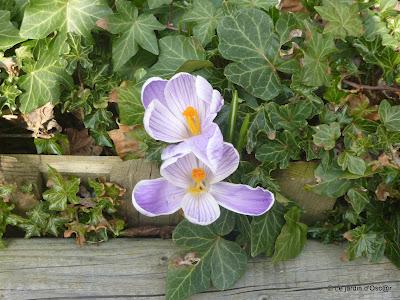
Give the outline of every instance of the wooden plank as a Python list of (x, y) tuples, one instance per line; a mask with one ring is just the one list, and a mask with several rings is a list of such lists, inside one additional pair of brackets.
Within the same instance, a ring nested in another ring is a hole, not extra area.
[[(35, 239), (29, 240), (13, 239), (8, 241), (9, 247), (0, 252), (0, 299), (14, 300), (27, 299), (116, 299), (165, 299), (165, 279), (168, 260), (177, 250), (170, 240), (148, 239), (116, 239), (100, 245), (77, 247), (71, 239)], [(195, 296), (191, 299), (247, 299), (286, 299), (291, 300), (308, 299), (312, 300), (351, 299), (400, 299), (400, 272), (385, 259), (375, 265), (363, 259), (350, 262), (341, 262), (340, 257), (345, 247), (336, 245), (324, 245), (314, 241), (308, 241), (302, 254), (296, 259), (273, 265), (270, 259), (258, 258), (250, 260), (246, 275), (233, 287), (224, 291), (210, 290)], [(346, 287), (356, 289), (345, 292)], [(377, 291), (376, 288), (386, 289), (386, 291)]]
[(9, 154), (11, 155), (0, 155), (0, 181), (2, 176), (7, 177), (9, 182), (16, 182), (16, 178), (30, 182), (34, 181), (38, 187), (38, 193), (44, 190), (47, 179), (48, 166), (51, 166), (64, 175), (71, 175), (79, 177), (85, 182), (88, 178), (94, 178), (103, 177), (107, 180), (117, 183), (127, 189), (120, 209), (120, 213), (125, 219), (129, 226), (144, 225), (150, 224), (155, 225), (176, 225), (181, 218), (178, 213), (170, 216), (163, 216), (151, 218), (139, 214), (133, 206), (131, 200), (132, 191), (137, 182), (143, 179), (157, 178), (160, 177), (158, 165), (142, 160), (136, 160), (122, 161), (119, 157), (113, 156), (65, 156), (41, 155)]

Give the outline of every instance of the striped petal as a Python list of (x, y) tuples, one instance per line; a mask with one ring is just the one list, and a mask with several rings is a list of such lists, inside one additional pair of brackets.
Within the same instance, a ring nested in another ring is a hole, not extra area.
[(158, 100), (161, 103), (165, 104), (165, 100), (164, 91), (166, 85), (168, 81), (160, 78), (158, 77), (152, 77), (147, 80), (143, 85), (141, 93), (141, 97), (142, 101), (144, 107), (147, 108), (150, 103), (154, 100)]
[(152, 217), (160, 215), (166, 215), (174, 213), (180, 208), (186, 192), (185, 190), (172, 185), (166, 180), (162, 178), (149, 180), (143, 180), (136, 184), (132, 194), (132, 202), (135, 208), (141, 213), (147, 216)]
[(208, 225), (212, 223), (217, 220), (220, 214), (220, 209), (217, 203), (212, 195), (208, 193), (202, 193), (195, 195), (187, 193), (182, 202), (182, 207), (185, 217), (191, 222), (200, 225)]
[(238, 152), (231, 143), (223, 143), (222, 154), (218, 163), (218, 165), (215, 171), (210, 179), (210, 183), (216, 183), (221, 181), (228, 177), (235, 172), (239, 165), (240, 156)]
[(185, 125), (182, 120), (178, 119), (162, 104), (157, 100), (153, 100), (148, 106), (145, 112), (144, 117), (144, 125), (145, 129), (150, 136), (155, 139), (163, 141), (169, 143), (175, 143), (185, 140), (189, 135)]
[(238, 184), (234, 184), (226, 182), (220, 182), (215, 184), (211, 185), (210, 192), (219, 204), (227, 209), (235, 212), (241, 214), (256, 216), (261, 215), (268, 211), (275, 202), (274, 195), (269, 191), (260, 187), (254, 188), (246, 185)]

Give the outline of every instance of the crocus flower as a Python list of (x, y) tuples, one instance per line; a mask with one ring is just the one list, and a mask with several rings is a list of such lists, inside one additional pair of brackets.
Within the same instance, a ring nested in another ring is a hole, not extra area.
[(223, 99), (220, 93), (212, 88), (211, 84), (207, 80), (200, 76), (196, 76), (186, 73), (178, 73), (169, 80), (165, 80), (158, 77), (154, 77), (147, 80), (143, 86), (141, 98), (145, 108), (144, 121), (144, 127), (147, 132), (152, 138), (169, 143), (178, 143), (180, 144), (168, 146), (162, 155), (163, 160), (174, 157), (179, 154), (192, 152), (198, 157), (210, 168), (214, 170), (219, 159), (222, 154), (223, 137), (219, 128), (213, 121), (223, 104)]
[(140, 181), (135, 187), (132, 194), (132, 199), (134, 207), (143, 214), (150, 217), (171, 214), (182, 208), (184, 215), (190, 222), (202, 225), (207, 225), (215, 221), (220, 215), (219, 205), (237, 213), (254, 216), (263, 214), (271, 208), (274, 202), (274, 197), (271, 192), (260, 187), (254, 188), (246, 185), (221, 182), (237, 169), (239, 162), (239, 155), (235, 148), (229, 143), (223, 143), (222, 154), (216, 171), (212, 171), (206, 164), (192, 153), (188, 153), (169, 159), (162, 164), (160, 172), (163, 178)]

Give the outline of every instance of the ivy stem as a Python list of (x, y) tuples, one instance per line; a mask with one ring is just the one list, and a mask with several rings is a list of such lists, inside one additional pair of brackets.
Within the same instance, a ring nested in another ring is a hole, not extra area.
[(343, 78), (342, 82), (350, 86), (360, 90), (381, 90), (395, 92), (400, 92), (400, 88), (396, 87), (389, 86), (385, 85), (373, 86), (368, 85), (360, 84), (344, 79)]

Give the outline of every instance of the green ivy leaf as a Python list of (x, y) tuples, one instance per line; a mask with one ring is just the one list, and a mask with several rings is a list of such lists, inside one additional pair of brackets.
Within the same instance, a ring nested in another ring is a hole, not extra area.
[(172, 0), (148, 0), (147, 2), (150, 9), (154, 9), (160, 7), (164, 5), (168, 5), (172, 3)]
[(254, 217), (251, 223), (251, 255), (254, 257), (262, 253), (270, 257), (274, 252), (275, 242), (285, 222), (284, 217), (284, 210), (283, 206), (278, 203), (275, 203), (272, 209), (262, 216)]
[(173, 76), (177, 70), (187, 62), (189, 61), (206, 63), (206, 65), (202, 65), (199, 67), (208, 66), (210, 62), (206, 60), (205, 51), (201, 45), (196, 39), (182, 36), (181, 35), (169, 36), (164, 37), (159, 40), (160, 48), (160, 53), (158, 62), (151, 67), (146, 77), (157, 76), (164, 78)]
[(152, 14), (143, 14), (139, 15), (138, 10), (132, 3), (125, 0), (118, 0), (116, 3), (118, 13), (112, 15), (107, 18), (108, 22), (108, 30), (114, 34), (121, 34), (113, 42), (113, 48), (112, 53), (114, 68), (116, 70), (120, 69), (127, 61), (137, 53), (138, 49), (138, 45), (150, 52), (157, 55), (159, 54), (157, 39), (154, 32), (156, 30), (162, 30), (166, 27), (160, 23)]
[(312, 31), (311, 39), (307, 41), (305, 49), (303, 50), (304, 54), (303, 67), (301, 74), (302, 82), (309, 86), (314, 86), (329, 85), (330, 71), (328, 58), (330, 54), (334, 52), (336, 49), (334, 42), (331, 36), (327, 35), (323, 35)]
[(355, 156), (351, 154), (347, 151), (343, 151), (339, 156), (337, 161), (339, 166), (341, 166), (343, 170), (349, 169), (347, 170), (352, 173), (358, 175), (364, 175), (366, 168), (367, 167), (365, 162), (362, 158)]
[(324, 29), (324, 33), (328, 33), (333, 35), (336, 37), (343, 39), (347, 36), (353, 36), (357, 37), (363, 34), (363, 25), (359, 15), (359, 9), (357, 4), (349, 4), (349, 1), (345, 0), (323, 0), (323, 6), (316, 6), (315, 10), (319, 13), (323, 20), (328, 22)]
[(281, 90), (281, 85), (277, 70), (282, 62), (279, 56), (279, 41), (278, 37), (274, 32), (274, 27), (272, 19), (265, 13), (259, 10), (253, 9), (241, 10), (234, 16), (225, 16), (219, 24), (217, 29), (220, 42), (218, 47), (221, 54), (225, 58), (234, 61), (225, 68), (225, 74), (230, 81), (241, 86), (251, 94), (264, 100), (270, 100), (277, 96)]
[(306, 186), (314, 192), (321, 195), (329, 197), (337, 198), (344, 195), (352, 185), (352, 181), (346, 178), (346, 173), (337, 166), (332, 166), (326, 171), (320, 164), (315, 171), (315, 177), (320, 181), (318, 184)]
[(384, 100), (380, 103), (379, 108), (379, 115), (381, 120), (386, 128), (390, 131), (400, 131), (400, 105), (392, 106), (390, 104), (387, 100)]
[(6, 50), (13, 47), (15, 45), (25, 40), (25, 38), (22, 38), (19, 34), (19, 30), (13, 26), (13, 25), (10, 21), (10, 12), (8, 11), (0, 10), (0, 50)]
[(257, 144), (257, 139), (258, 135), (262, 133), (269, 134), (275, 134), (275, 130), (269, 117), (268, 111), (272, 103), (268, 103), (267, 105), (263, 105), (259, 107), (249, 127), (247, 138), (247, 142), (246, 149), (248, 153), (251, 153), (255, 148)]
[(143, 120), (144, 109), (141, 100), (141, 91), (140, 87), (136, 84), (129, 82), (126, 87), (120, 87), (116, 89), (118, 96), (118, 106), (119, 110), (120, 122), (127, 125), (142, 124)]
[(68, 63), (67, 70), (68, 74), (72, 75), (78, 64), (83, 68), (86, 69), (92, 68), (93, 64), (88, 55), (93, 51), (93, 45), (85, 45), (85, 42), (81, 36), (77, 34), (71, 33), (67, 35), (67, 43), (70, 49), (68, 53), (65, 57)]
[(193, 22), (197, 24), (193, 28), (193, 34), (203, 45), (207, 45), (212, 39), (215, 34), (215, 31), (220, 19), (223, 15), (223, 12), (221, 8), (217, 7), (209, 0), (194, 0), (192, 8), (183, 16), (183, 22)]
[(193, 224), (184, 219), (176, 228), (173, 234), (173, 239), (177, 245), (194, 252), (197, 256), (192, 264), (182, 264), (177, 261), (170, 263), (167, 275), (167, 299), (185, 299), (194, 293), (203, 291), (209, 288), (210, 282), (218, 289), (226, 289), (232, 286), (243, 274), (245, 270), (247, 262), (247, 254), (241, 249), (239, 245), (233, 242), (225, 240), (214, 233), (210, 226), (202, 226)]
[(66, 209), (68, 203), (76, 204), (79, 203), (79, 199), (76, 195), (79, 190), (80, 180), (79, 178), (64, 179), (55, 169), (49, 166), (48, 177), (52, 185), (50, 189), (45, 191), (43, 194), (43, 199), (49, 202), (49, 209), (52, 210), (61, 211)]
[(263, 9), (267, 11), (272, 7), (278, 5), (279, 0), (230, 0), (232, 1), (228, 1), (239, 8), (259, 8)]
[(69, 151), (69, 142), (67, 136), (63, 134), (56, 134), (55, 136), (47, 139), (43, 138), (35, 138), (34, 141), (35, 146), (38, 154), (49, 154), (62, 155)]
[(394, 265), (398, 268), (400, 268), (400, 245), (392, 241), (387, 241), (387, 243), (385, 249), (385, 254)]
[(255, 155), (258, 160), (262, 162), (270, 162), (275, 164), (279, 166), (279, 168), (283, 169), (287, 167), (289, 163), (290, 159), (298, 159), (299, 152), (300, 150), (296, 141), (291, 133), (287, 131), (282, 132), (284, 133), (279, 133), (275, 139), (267, 142), (260, 146), (257, 150)]
[(307, 238), (307, 225), (299, 222), (301, 213), (300, 209), (297, 207), (292, 207), (284, 216), (286, 223), (283, 227), (279, 235), (276, 240), (275, 245), (275, 249), (274, 254), (272, 260), (276, 262), (293, 258), (299, 255), (303, 248), (306, 242)]
[(231, 211), (228, 210), (221, 207), (221, 214), (219, 218), (213, 223), (211, 225), (212, 230), (217, 234), (221, 236), (223, 236), (229, 234), (233, 229), (235, 225), (235, 214)]
[(51, 33), (58, 30), (63, 33), (72, 32), (85, 36), (89, 36), (91, 30), (95, 25), (96, 21), (112, 12), (104, 0), (31, 0), (25, 9), (24, 17), (21, 26), (20, 33), (22, 37), (33, 39), (40, 39), (46, 37)]
[(311, 116), (312, 110), (312, 106), (303, 100), (298, 102), (294, 103), (293, 102), (285, 105), (273, 105), (269, 113), (270, 119), (276, 130), (277, 129), (285, 129), (290, 131), (295, 132), (303, 128), (308, 124), (306, 120)]
[(354, 210), (357, 214), (360, 214), (365, 208), (369, 202), (369, 199), (367, 191), (362, 191), (358, 189), (351, 188), (347, 193), (348, 198)]
[(27, 73), (20, 77), (19, 86), (24, 92), (20, 97), (20, 109), (23, 113), (27, 113), (49, 102), (55, 102), (58, 100), (60, 93), (60, 84), (71, 88), (72, 84), (70, 76), (66, 73), (64, 61), (60, 59), (59, 55), (64, 54), (68, 48), (65, 43), (66, 35), (58, 35), (51, 43), (48, 50), (45, 54), (41, 55), (31, 68), (23, 70)]
[(334, 148), (336, 144), (336, 140), (341, 136), (340, 126), (338, 122), (333, 122), (328, 125), (326, 124), (319, 125), (315, 127), (314, 128), (316, 133), (313, 136), (313, 140), (315, 144), (315, 145), (323, 147), (326, 150), (330, 150)]
[(365, 256), (372, 262), (377, 262), (383, 257), (385, 249), (385, 240), (383, 234), (378, 233), (367, 229), (366, 225), (362, 225), (352, 230), (350, 234), (351, 238), (348, 248), (348, 255), (350, 260), (360, 257)]

